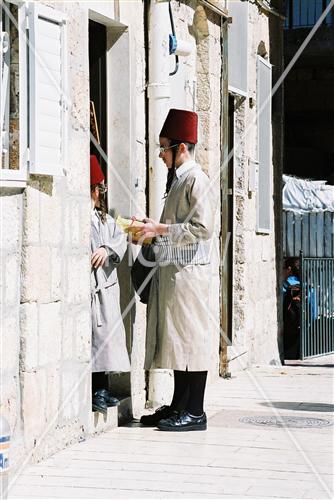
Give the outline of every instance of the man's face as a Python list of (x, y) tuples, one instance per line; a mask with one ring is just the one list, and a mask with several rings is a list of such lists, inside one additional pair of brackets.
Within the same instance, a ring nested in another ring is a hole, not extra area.
[(175, 147), (170, 148), (171, 144), (169, 139), (164, 137), (160, 137), (159, 139), (160, 147), (165, 148), (167, 149), (163, 152), (160, 151), (159, 156), (163, 161), (167, 167), (168, 169), (172, 167), (173, 161), (173, 149), (178, 149)]

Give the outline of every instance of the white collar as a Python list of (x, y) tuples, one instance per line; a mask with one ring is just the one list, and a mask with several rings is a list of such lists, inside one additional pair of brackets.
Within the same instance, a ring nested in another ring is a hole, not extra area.
[(185, 162), (177, 168), (175, 170), (175, 174), (177, 178), (178, 178), (192, 168), (197, 165), (196, 161), (194, 160), (189, 160)]

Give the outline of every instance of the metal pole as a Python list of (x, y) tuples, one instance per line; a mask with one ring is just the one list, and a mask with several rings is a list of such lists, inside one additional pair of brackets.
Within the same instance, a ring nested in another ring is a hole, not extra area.
[(304, 251), (300, 250), (300, 268), (301, 290), (301, 297), (300, 318), (300, 359), (303, 360), (304, 358), (304, 329), (305, 317), (304, 319), (305, 313), (305, 306), (304, 277), (304, 271), (303, 256), (303, 252)]

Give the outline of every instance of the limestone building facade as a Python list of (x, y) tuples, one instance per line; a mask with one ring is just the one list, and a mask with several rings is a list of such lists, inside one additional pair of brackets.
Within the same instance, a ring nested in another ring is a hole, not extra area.
[[(158, 217), (166, 174), (157, 157), (158, 134), (169, 107), (180, 107), (199, 112), (199, 143), (195, 156), (210, 177), (216, 206), (215, 236), (212, 248), (212, 291), (210, 299), (210, 332), (213, 348), (211, 379), (253, 364), (279, 363), (278, 334), (279, 329), (277, 243), (280, 232), (279, 203), (282, 141), (280, 93), (271, 102), (272, 63), (276, 80), (282, 63), (280, 2), (230, 0), (144, 1), (56, 1), (22, 2), (7, 0), (2, 4), (2, 164), (0, 174), (2, 307), (1, 412), (9, 421), (13, 433), (12, 462), (19, 465), (21, 459), (38, 460), (73, 442), (118, 423), (115, 411), (105, 422), (91, 413), (90, 233), (89, 153), (95, 151), (107, 175), (109, 209), (114, 214)], [(138, 250), (130, 245), (119, 272), (122, 307), (132, 365), (131, 375), (111, 375), (111, 387), (125, 400), (123, 411), (139, 416), (145, 405), (166, 402), (172, 389), (170, 373), (162, 371), (146, 374), (143, 369), (146, 311), (131, 287), (130, 265)], [(92, 101), (100, 137), (92, 130)]]

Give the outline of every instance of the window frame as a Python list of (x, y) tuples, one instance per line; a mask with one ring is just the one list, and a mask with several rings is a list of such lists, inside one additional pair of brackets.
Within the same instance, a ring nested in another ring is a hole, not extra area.
[[(228, 89), (230, 93), (248, 98), (249, 88), (249, 48), (248, 44), (249, 30), (249, 6), (248, 2), (232, 2), (229, 0), (228, 7), (228, 12), (232, 19), (232, 23), (228, 25)], [(244, 38), (241, 41), (239, 34), (239, 24), (243, 25), (244, 31), (246, 31)], [(235, 73), (236, 68), (244, 68), (244, 75), (239, 75)]]
[[(270, 96), (271, 96), (272, 86), (272, 66), (269, 61), (257, 54), (257, 147), (258, 169), (258, 185), (256, 201), (256, 233), (267, 235), (271, 234), (272, 230), (272, 211), (271, 207), (273, 183), (272, 178), (273, 174), (272, 151), (272, 106), (271, 97), (270, 99), (268, 104), (270, 117), (269, 132), (269, 146), (267, 159), (268, 163), (267, 166), (263, 164), (262, 157), (261, 140), (263, 140), (263, 136), (261, 133), (261, 125), (260, 121), (263, 110), (260, 109), (261, 105), (261, 97), (260, 64), (263, 64), (266, 68), (270, 70)], [(268, 227), (264, 227), (260, 222), (260, 198), (263, 194), (263, 189), (267, 187), (267, 199), (268, 203), (266, 207), (268, 211)], [(265, 186), (263, 182), (263, 173), (266, 172), (265, 168), (269, 168), (267, 178), (268, 185)]]
[[(66, 75), (67, 71), (67, 34), (65, 30), (67, 18), (65, 13), (47, 6), (33, 2), (26, 2), (19, 0), (5, 0), (6, 4), (1, 5), (6, 11), (11, 4), (17, 5), (18, 9), (19, 63), (19, 169), (0, 168), (0, 187), (25, 187), (30, 174), (58, 176), (64, 175), (67, 156), (67, 139), (68, 105), (66, 95), (68, 88)], [(31, 155), (35, 148), (31, 148), (36, 132), (32, 118), (32, 106), (35, 101), (36, 89), (32, 83), (31, 74), (35, 63), (30, 56), (30, 47), (31, 31), (38, 15), (59, 23), (63, 26), (61, 37), (61, 68), (62, 88), (62, 118), (61, 135), (62, 153), (61, 164), (55, 168), (46, 170), (31, 167)], [(2, 154), (2, 129), (1, 131), (1, 156)]]

